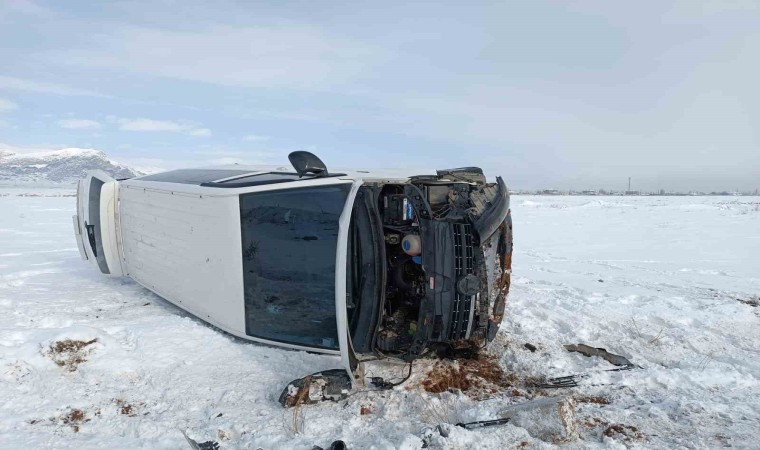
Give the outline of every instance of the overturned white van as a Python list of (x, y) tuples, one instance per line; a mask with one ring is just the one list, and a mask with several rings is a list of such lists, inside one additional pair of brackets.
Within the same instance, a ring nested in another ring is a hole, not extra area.
[(436, 174), (389, 178), (366, 170), (331, 174), (317, 157), (307, 152), (294, 152), (289, 156), (294, 169), (265, 170), (238, 166), (177, 170), (118, 181), (101, 172), (92, 172), (79, 183), (74, 228), (81, 257), (94, 263), (104, 275), (128, 276), (168, 301), (227, 332), (244, 339), (287, 348), (339, 355), (347, 372), (356, 374), (360, 362), (379, 357), (391, 357), (409, 361), (441, 346), (454, 349), (481, 347), (493, 339), (501, 321), (510, 282), (512, 229), (507, 188), (501, 178), (489, 184), (479, 168), (440, 170)]

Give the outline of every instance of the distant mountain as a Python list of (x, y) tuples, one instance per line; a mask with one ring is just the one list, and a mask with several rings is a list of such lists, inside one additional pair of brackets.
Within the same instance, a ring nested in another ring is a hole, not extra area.
[(69, 148), (60, 150), (29, 153), (14, 153), (0, 148), (0, 185), (72, 185), (85, 176), (87, 170), (100, 169), (117, 179), (133, 177), (143, 175), (141, 172), (111, 160), (101, 151), (93, 149)]

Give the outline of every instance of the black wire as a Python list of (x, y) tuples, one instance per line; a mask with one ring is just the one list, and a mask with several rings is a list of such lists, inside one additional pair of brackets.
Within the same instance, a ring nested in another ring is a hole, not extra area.
[(397, 382), (392, 382), (384, 380), (382, 377), (371, 377), (370, 379), (372, 384), (377, 387), (383, 390), (391, 389), (400, 385), (407, 381), (410, 377), (412, 373), (413, 364), (414, 360), (409, 361), (409, 367), (408, 374), (401, 381)]
[[(406, 382), (411, 376), (413, 369), (413, 364), (416, 359), (410, 359), (409, 363), (409, 367), (408, 374), (400, 381), (396, 383), (386, 381), (381, 377), (371, 377), (370, 379), (372, 384), (382, 389), (390, 389), (394, 387), (398, 386)], [(428, 356), (434, 352), (434, 350), (430, 350), (426, 352), (417, 356), (417, 358), (423, 358)]]

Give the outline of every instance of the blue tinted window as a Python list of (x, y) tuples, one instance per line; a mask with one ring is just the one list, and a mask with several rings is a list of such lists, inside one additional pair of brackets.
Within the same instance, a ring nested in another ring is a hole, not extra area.
[(335, 297), (335, 262), (340, 218), (351, 184), (334, 185), (245, 194), (240, 196), (240, 205), (246, 329), (247, 335), (278, 341), (313, 347), (338, 348)]

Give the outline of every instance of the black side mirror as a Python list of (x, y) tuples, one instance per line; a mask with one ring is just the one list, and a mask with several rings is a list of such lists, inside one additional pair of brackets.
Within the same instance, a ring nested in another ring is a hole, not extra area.
[(300, 178), (307, 174), (313, 174), (317, 177), (323, 177), (328, 176), (326, 165), (315, 155), (306, 151), (295, 151), (290, 153), (288, 157), (290, 161)]

